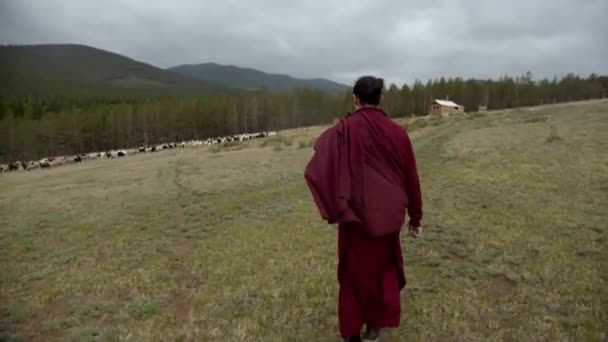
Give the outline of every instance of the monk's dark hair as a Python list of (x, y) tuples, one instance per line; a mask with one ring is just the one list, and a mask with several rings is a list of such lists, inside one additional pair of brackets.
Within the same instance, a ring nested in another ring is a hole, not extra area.
[(353, 94), (359, 99), (362, 104), (367, 105), (372, 105), (376, 106), (380, 104), (380, 102), (384, 85), (384, 81), (382, 78), (378, 78), (371, 76), (363, 76), (357, 80), (353, 89)]

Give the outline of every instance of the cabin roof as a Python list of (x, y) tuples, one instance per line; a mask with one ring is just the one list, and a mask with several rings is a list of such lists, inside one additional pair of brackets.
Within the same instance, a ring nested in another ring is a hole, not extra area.
[(438, 104), (442, 106), (453, 107), (459, 107), (461, 106), (452, 101), (444, 100), (434, 100), (434, 103)]

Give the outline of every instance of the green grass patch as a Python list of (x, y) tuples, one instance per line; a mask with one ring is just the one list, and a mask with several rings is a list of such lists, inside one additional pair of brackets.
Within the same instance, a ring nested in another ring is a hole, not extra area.
[(407, 131), (410, 132), (410, 133), (423, 128), (429, 125), (429, 121), (427, 119), (419, 118), (418, 119), (414, 119), (405, 123), (401, 126)]
[(472, 120), (480, 118), (484, 118), (488, 116), (486, 113), (482, 112), (470, 112), (472, 113), (467, 113), (466, 116), (468, 120)]
[(57, 319), (48, 319), (41, 322), (41, 328), (43, 332), (52, 333), (69, 327), (72, 326), (71, 322), (67, 320)]
[(28, 320), (32, 314), (32, 312), (30, 308), (27, 304), (23, 303), (16, 303), (9, 307), (8, 314), (8, 321), (13, 324), (17, 323), (21, 323)]
[(429, 120), (429, 125), (435, 127), (440, 126), (444, 121), (442, 117), (434, 117)]
[(115, 306), (110, 304), (102, 303), (83, 303), (76, 301), (71, 304), (70, 311), (70, 315), (76, 319), (91, 318), (99, 318), (106, 314), (111, 314), (116, 312), (117, 310)]
[(144, 299), (138, 300), (133, 302), (129, 305), (128, 310), (131, 316), (139, 320), (145, 320), (150, 318), (160, 312), (160, 308), (161, 306), (159, 301), (153, 300), (149, 300)]
[(68, 341), (79, 342), (96, 342), (100, 341), (109, 342), (117, 342), (122, 340), (118, 330), (113, 328), (104, 327), (96, 326), (83, 326), (85, 327), (76, 328), (72, 330), (69, 337)]

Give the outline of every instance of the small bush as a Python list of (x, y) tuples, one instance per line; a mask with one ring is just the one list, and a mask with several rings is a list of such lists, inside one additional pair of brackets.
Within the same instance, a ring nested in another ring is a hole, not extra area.
[(282, 151), (283, 149), (281, 145), (274, 145), (273, 147), (273, 151)]
[(537, 116), (529, 118), (525, 120), (524, 119), (524, 123), (543, 123), (547, 121), (548, 119), (548, 117), (544, 116)]
[(562, 140), (561, 136), (558, 133), (555, 127), (556, 126), (551, 126), (550, 133), (546, 140), (546, 143), (552, 143), (557, 142)]
[(310, 148), (314, 147), (315, 141), (314, 137), (313, 139), (309, 140), (308, 142), (304, 141), (299, 141), (298, 147), (300, 148), (298, 149)]
[(275, 136), (264, 139), (260, 145), (261, 147), (280, 146), (284, 145), (285, 146), (291, 146), (293, 143), (292, 139), (287, 138), (281, 135), (275, 135)]
[(234, 141), (232, 142), (227, 142), (225, 143), (212, 146), (209, 150), (210, 152), (215, 153), (230, 151), (236, 151), (244, 149), (247, 145), (245, 143), (238, 141)]

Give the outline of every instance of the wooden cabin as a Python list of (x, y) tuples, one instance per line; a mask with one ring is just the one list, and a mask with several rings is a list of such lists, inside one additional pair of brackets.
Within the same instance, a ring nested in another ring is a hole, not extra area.
[(434, 100), (431, 105), (429, 109), (429, 115), (436, 116), (450, 115), (453, 114), (464, 113), (464, 106), (458, 105), (452, 101), (444, 100)]

